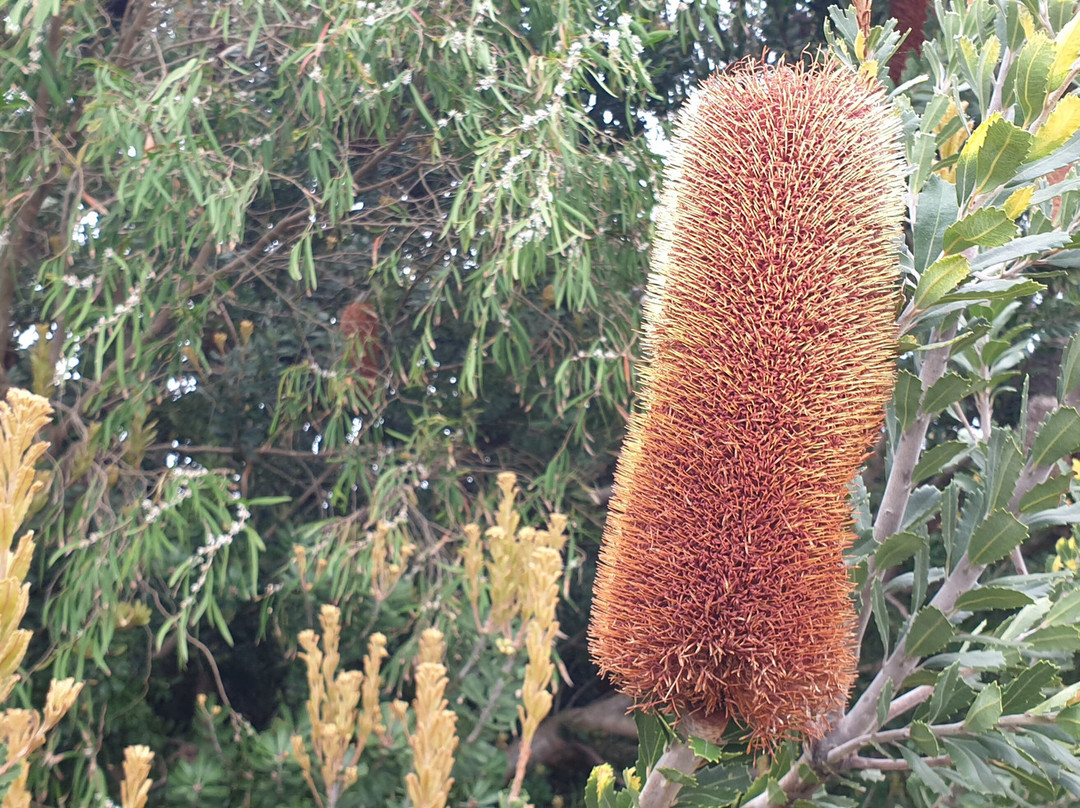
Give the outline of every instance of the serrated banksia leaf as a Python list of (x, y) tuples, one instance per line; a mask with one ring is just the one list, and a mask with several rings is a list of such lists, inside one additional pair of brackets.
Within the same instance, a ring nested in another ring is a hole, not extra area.
[(698, 734), (717, 733), (731, 718), (749, 730), (753, 745), (766, 748), (789, 736), (822, 734), (829, 713), (843, 705), (855, 671), (852, 631), (854, 613), (844, 553), (851, 540), (848, 488), (879, 432), (892, 385), (903, 182), (898, 119), (869, 80), (837, 66), (739, 69), (707, 81), (680, 118), (661, 207), (646, 308), (642, 405), (632, 418), (621, 456), (601, 553), (590, 630), (590, 646), (598, 665), (641, 706), (658, 708), (690, 720)]

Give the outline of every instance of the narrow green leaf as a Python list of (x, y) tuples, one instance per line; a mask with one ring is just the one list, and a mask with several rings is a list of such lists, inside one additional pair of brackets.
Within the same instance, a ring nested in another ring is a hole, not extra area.
[(917, 750), (922, 754), (929, 756), (936, 756), (940, 754), (941, 749), (936, 737), (930, 729), (929, 725), (922, 721), (913, 721), (910, 726), (910, 737)]
[(1073, 625), (1080, 621), (1080, 588), (1064, 595), (1051, 607), (1042, 620), (1042, 625), (1046, 626), (1063, 625)]
[(922, 400), (922, 412), (926, 414), (937, 414), (950, 405), (964, 398), (972, 389), (974, 383), (956, 373), (951, 372), (944, 375), (927, 390)]
[(912, 230), (913, 254), (914, 269), (921, 277), (929, 266), (937, 260), (941, 252), (945, 229), (956, 221), (958, 213), (955, 190), (951, 184), (935, 174), (930, 176), (919, 196), (916, 217)]
[(1047, 83), (1054, 54), (1054, 46), (1048, 37), (1041, 31), (1035, 31), (1032, 36), (1027, 38), (1011, 67), (1006, 80), (1007, 91), (1013, 94), (1023, 113), (1025, 126), (1031, 123), (1042, 111), (1047, 93)]
[(889, 621), (886, 602), (880, 577), (875, 576), (871, 582), (871, 609), (877, 631), (882, 643), (883, 653), (886, 657), (889, 653), (890, 643)]
[(920, 549), (928, 546), (926, 538), (909, 532), (900, 532), (889, 537), (875, 550), (875, 568), (879, 571), (886, 570), (911, 558)]
[(1055, 719), (1058, 726), (1064, 730), (1077, 741), (1080, 741), (1080, 704), (1074, 704), (1061, 710)]
[(912, 775), (922, 782), (941, 798), (947, 797), (953, 790), (923, 759), (918, 753), (901, 745), (899, 751), (911, 768)]
[(952, 698), (959, 678), (960, 662), (954, 662), (939, 674), (934, 685), (934, 691), (927, 705), (925, 720), (931, 725), (944, 716), (944, 710)]
[(1064, 401), (1067, 396), (1080, 386), (1080, 333), (1076, 333), (1069, 341), (1063, 353), (1058, 381), (1058, 395), (1059, 401)]
[(1014, 124), (1004, 119), (1000, 113), (993, 113), (977, 127), (963, 147), (957, 161), (956, 168), (958, 202), (963, 203), (973, 195), (993, 190), (1012, 179), (1026, 158), (1032, 141), (1032, 135)]
[(1006, 687), (1002, 697), (1002, 709), (1004, 715), (1019, 714), (1026, 712), (1044, 701), (1043, 690), (1060, 686), (1059, 672), (1057, 667), (1045, 659), (1020, 671)]
[(1023, 468), (1024, 462), (1021, 451), (1010, 431), (1006, 429), (995, 427), (992, 432), (987, 451), (987, 484), (986, 488), (987, 498), (986, 508), (987, 512), (1002, 508), (1007, 508), (1013, 494), (1019, 476)]
[(1000, 686), (995, 682), (991, 682), (983, 687), (976, 697), (965, 718), (965, 725), (971, 731), (976, 733), (983, 732), (992, 728), (1002, 716), (1002, 694)]
[[(990, 248), (1004, 246), (1020, 235), (1019, 227), (1010, 219), (1003, 208), (987, 207), (977, 210), (948, 227), (944, 233), (943, 248), (947, 255), (955, 255), (975, 246)], [(943, 296), (952, 290), (945, 290)]]
[(634, 718), (638, 733), (638, 758), (636, 766), (637, 773), (643, 783), (673, 737), (670, 727), (662, 717), (652, 712), (639, 710), (634, 712)]
[(1035, 468), (1047, 467), (1060, 458), (1075, 451), (1080, 445), (1080, 413), (1072, 407), (1062, 407), (1052, 413), (1040, 428), (1032, 447), (1029, 463)]
[(919, 378), (905, 370), (900, 370), (897, 375), (897, 381), (894, 389), (893, 408), (901, 429), (905, 430), (917, 419), (919, 412), (919, 403), (921, 396), (921, 384)]
[(586, 784), (584, 797), (587, 808), (616, 808), (615, 795), (615, 779), (614, 772), (610, 764), (605, 763), (593, 768)]
[(974, 565), (985, 565), (995, 562), (1005, 557), (1025, 540), (1028, 534), (1027, 527), (1021, 523), (1010, 513), (1004, 510), (996, 510), (991, 513), (975, 528), (968, 547), (968, 557)]
[(937, 652), (946, 646), (955, 633), (955, 629), (944, 614), (937, 607), (927, 606), (918, 613), (912, 623), (905, 640), (905, 649), (908, 655), (914, 658), (922, 658)]
[(1026, 513), (1055, 508), (1060, 505), (1062, 495), (1070, 489), (1070, 475), (1065, 474), (1051, 477), (1042, 483), (1035, 486), (1021, 497), (1018, 504), (1021, 513)]
[(964, 593), (957, 598), (955, 606), (957, 611), (970, 611), (975, 612), (987, 610), (1020, 608), (1033, 602), (1032, 598), (1026, 594), (1016, 590), (989, 585), (981, 587)]
[(916, 309), (925, 310), (932, 306), (953, 290), (970, 275), (970, 264), (963, 255), (949, 255), (934, 262), (921, 275), (912, 299), (912, 304)]
[(971, 446), (959, 441), (949, 441), (932, 447), (923, 452), (913, 472), (912, 479), (912, 484), (918, 484), (951, 466), (959, 459), (970, 451)]
[(1080, 651), (1080, 627), (1061, 625), (1040, 629), (1025, 639), (1030, 649), (1038, 653), (1070, 654)]
[(662, 767), (655, 770), (665, 777), (669, 782), (676, 783), (682, 786), (693, 786), (697, 785), (697, 779), (692, 775), (673, 768)]
[(878, 697), (876, 705), (876, 711), (878, 726), (884, 726), (887, 720), (890, 706), (895, 690), (895, 686), (891, 677), (886, 680)]

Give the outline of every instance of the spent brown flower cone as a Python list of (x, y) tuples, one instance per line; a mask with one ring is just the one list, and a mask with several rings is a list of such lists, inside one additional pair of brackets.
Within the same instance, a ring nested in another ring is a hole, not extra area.
[(747, 729), (755, 746), (768, 747), (787, 737), (821, 735), (829, 712), (842, 706), (854, 677), (853, 608), (844, 552), (852, 540), (848, 487), (878, 435), (892, 384), (903, 180), (898, 119), (867, 77), (835, 67), (747, 67), (707, 80), (680, 119), (665, 185), (646, 307), (644, 388), (621, 454), (600, 559), (590, 631), (590, 648), (601, 670), (640, 705), (691, 718), (698, 735), (734, 720)]

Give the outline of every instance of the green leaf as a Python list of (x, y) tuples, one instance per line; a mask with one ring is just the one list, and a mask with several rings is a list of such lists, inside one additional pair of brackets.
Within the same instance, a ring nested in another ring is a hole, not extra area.
[(1002, 694), (1000, 686), (995, 682), (991, 682), (983, 687), (976, 697), (965, 718), (965, 726), (971, 731), (976, 733), (983, 732), (992, 728), (1002, 716)]
[(924, 537), (908, 532), (901, 532), (888, 537), (875, 551), (875, 568), (879, 571), (886, 570), (903, 562), (914, 556), (917, 551), (928, 546), (928, 540)]
[(939, 651), (946, 646), (955, 633), (955, 629), (944, 614), (934, 606), (927, 606), (920, 610), (913, 621), (905, 639), (905, 649), (908, 655), (913, 658), (923, 658)]
[(1050, 609), (1043, 618), (1041, 625), (1045, 626), (1064, 625), (1073, 625), (1080, 621), (1080, 589), (1076, 589), (1060, 598)]
[(972, 389), (974, 383), (956, 373), (951, 372), (944, 375), (927, 390), (922, 400), (922, 411), (926, 414), (937, 414), (950, 405), (964, 398)]
[(1057, 715), (1055, 720), (1057, 725), (1064, 730), (1077, 741), (1080, 741), (1080, 704), (1074, 704), (1061, 710)]
[(954, 765), (963, 778), (974, 788), (984, 793), (999, 794), (1003, 792), (1003, 786), (998, 782), (988, 764), (984, 762), (985, 752), (976, 742), (958, 738), (943, 738), (942, 742)]
[(970, 300), (1011, 300), (1044, 291), (1046, 287), (1036, 281), (1029, 279), (1011, 279), (1003, 280), (979, 281), (967, 283), (959, 289), (948, 294), (945, 300), (952, 302)]
[(660, 715), (649, 711), (638, 710), (633, 713), (638, 732), (638, 759), (636, 765), (636, 770), (643, 783), (652, 769), (674, 737), (669, 725)]
[(970, 451), (971, 446), (959, 441), (950, 441), (933, 446), (923, 452), (913, 472), (912, 483), (914, 485), (938, 474)]
[(912, 774), (938, 795), (943, 798), (948, 796), (953, 789), (927, 764), (919, 754), (901, 745), (899, 751), (911, 768)]
[(1058, 33), (1055, 39), (1055, 55), (1049, 71), (1048, 82), (1048, 89), (1052, 91), (1060, 86), (1069, 75), (1073, 64), (1080, 56), (1080, 17), (1073, 17)]
[(883, 653), (887, 657), (890, 647), (890, 637), (888, 612), (880, 577), (875, 576), (871, 582), (870, 592), (872, 613), (877, 631), (882, 643)]
[(1013, 93), (1023, 113), (1025, 126), (1031, 123), (1042, 111), (1047, 94), (1047, 83), (1054, 54), (1054, 46), (1048, 37), (1041, 31), (1035, 31), (1025, 41), (1010, 69), (1006, 81), (1007, 92)]
[(1060, 458), (1075, 451), (1080, 445), (1080, 413), (1072, 407), (1061, 407), (1052, 413), (1040, 428), (1033, 444), (1029, 461), (1032, 467), (1037, 468), (1049, 466)]
[(944, 717), (944, 711), (952, 699), (959, 679), (960, 662), (954, 662), (939, 674), (934, 684), (934, 691), (928, 703), (925, 719), (928, 723), (933, 724), (940, 718)]
[(955, 190), (951, 184), (935, 174), (930, 176), (918, 198), (916, 217), (912, 230), (913, 256), (914, 269), (921, 277), (929, 266), (938, 259), (941, 252), (945, 229), (956, 221), (958, 213)]
[(1025, 514), (1036, 511), (1055, 508), (1060, 505), (1062, 495), (1070, 489), (1070, 475), (1065, 474), (1051, 477), (1042, 483), (1036, 485), (1021, 497), (1018, 504), (1019, 510)]
[(937, 260), (922, 273), (911, 302), (915, 309), (927, 310), (954, 289), (970, 275), (970, 264), (963, 255), (950, 255)]
[(1080, 128), (1080, 97), (1070, 94), (1061, 98), (1035, 136), (1029, 159), (1037, 159), (1047, 156), (1065, 144)]
[(956, 169), (958, 202), (963, 203), (974, 195), (993, 190), (1014, 178), (1020, 166), (1024, 163), (1030, 149), (1032, 135), (1003, 118), (1000, 113), (993, 113), (980, 124), (965, 143), (957, 160)]
[(956, 611), (968, 611), (975, 612), (988, 610), (1020, 608), (1033, 602), (1032, 598), (1023, 592), (1011, 589), (989, 585), (980, 587), (964, 593), (957, 598), (955, 605)]
[(910, 728), (910, 737), (917, 750), (922, 754), (929, 756), (936, 756), (940, 754), (941, 749), (936, 737), (930, 729), (929, 725), (922, 721), (912, 721)]
[(1019, 476), (1023, 468), (1024, 462), (1021, 452), (1014, 438), (1007, 429), (993, 427), (987, 451), (987, 513), (999, 508), (1007, 508), (1013, 494)]
[(655, 770), (663, 775), (669, 782), (676, 783), (682, 786), (693, 786), (697, 785), (697, 779), (692, 774), (688, 774), (677, 769), (664, 767), (661, 767)]
[[(955, 255), (971, 247), (977, 246), (989, 248), (1000, 247), (1010, 242), (1020, 234), (1019, 228), (1008, 216), (1004, 209), (995, 207), (985, 207), (975, 211), (947, 228), (944, 235), (943, 248), (948, 255)], [(952, 290), (947, 290), (942, 293), (942, 297)]]
[(895, 692), (895, 686), (891, 677), (886, 680), (878, 697), (876, 705), (876, 711), (878, 726), (884, 726), (887, 720), (892, 699)]
[(982, 565), (993, 563), (1009, 555), (1010, 552), (1027, 538), (1028, 529), (1010, 513), (1004, 510), (994, 510), (974, 530), (968, 546), (968, 557), (973, 564)]
[(897, 375), (897, 381), (894, 389), (893, 408), (901, 430), (905, 430), (917, 419), (919, 412), (919, 403), (921, 396), (921, 384), (919, 378), (905, 370), (900, 370)]
[(1080, 651), (1080, 627), (1059, 625), (1038, 630), (1026, 638), (1026, 642), (1031, 650), (1039, 653), (1070, 654)]
[(1080, 386), (1080, 332), (1071, 337), (1063, 353), (1058, 381), (1058, 395), (1059, 401), (1064, 401), (1068, 395)]
[(1059, 672), (1056, 666), (1045, 660), (1041, 660), (1033, 665), (1020, 671), (1006, 687), (1002, 697), (1002, 710), (1004, 715), (1021, 714), (1043, 702), (1044, 698), (1042, 693), (1044, 689), (1060, 686)]
[(586, 784), (584, 797), (587, 808), (616, 808), (615, 793), (615, 779), (614, 772), (610, 764), (605, 763), (593, 768)]
[(730, 752), (726, 752), (723, 747), (706, 740), (695, 737), (691, 737), (688, 742), (698, 758), (705, 760), (711, 763), (715, 763), (738, 756), (738, 753)]

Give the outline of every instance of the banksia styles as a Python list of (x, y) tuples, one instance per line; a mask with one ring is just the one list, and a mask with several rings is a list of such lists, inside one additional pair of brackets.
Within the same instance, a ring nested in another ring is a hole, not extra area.
[(898, 120), (868, 78), (833, 67), (746, 67), (707, 81), (680, 118), (661, 211), (647, 299), (642, 408), (633, 414), (620, 460), (597, 573), (589, 647), (600, 668), (641, 706), (675, 713), (696, 735), (717, 736), (731, 719), (749, 730), (752, 745), (762, 749), (799, 734), (821, 736), (829, 712), (842, 706), (854, 675), (851, 591), (843, 555), (851, 540), (848, 486), (880, 431), (883, 406), (891, 392), (903, 180)]

